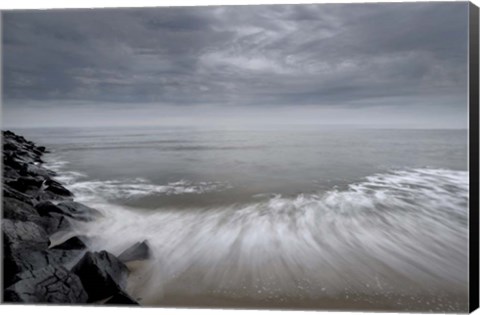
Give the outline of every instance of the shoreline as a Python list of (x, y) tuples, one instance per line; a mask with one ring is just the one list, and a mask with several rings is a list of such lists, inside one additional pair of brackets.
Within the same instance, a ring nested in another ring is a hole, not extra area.
[(51, 242), (57, 234), (72, 232), (72, 224), (76, 221), (90, 221), (102, 215), (99, 211), (74, 201), (76, 196), (55, 179), (56, 173), (44, 167), (42, 157), (48, 150), (10, 131), (2, 131), (3, 157), (2, 197), (3, 209), (2, 225), (3, 247), (3, 302), (9, 303), (62, 304), (90, 304), (141, 305), (125, 291), (130, 271), (127, 266), (129, 262), (148, 259), (150, 250), (146, 242), (134, 244), (122, 252), (118, 257), (106, 251), (93, 252), (89, 251), (89, 239), (83, 235), (73, 235), (59, 244)]

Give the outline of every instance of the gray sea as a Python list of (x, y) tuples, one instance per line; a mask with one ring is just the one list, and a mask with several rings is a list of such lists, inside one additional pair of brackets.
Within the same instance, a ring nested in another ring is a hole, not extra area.
[(391, 130), (289, 126), (256, 129), (169, 127), (63, 129), (55, 128), (13, 130), (53, 151), (46, 156), (47, 166), (59, 172), (58, 179), (74, 192), (76, 200), (100, 210), (105, 216), (93, 222), (78, 224), (77, 232), (92, 237), (92, 250), (106, 249), (116, 254), (137, 241), (149, 240), (154, 258), (134, 267), (129, 283), (129, 293), (146, 305), (336, 309), (407, 310), (458, 312), (467, 310), (468, 278), (468, 134), (466, 130)]

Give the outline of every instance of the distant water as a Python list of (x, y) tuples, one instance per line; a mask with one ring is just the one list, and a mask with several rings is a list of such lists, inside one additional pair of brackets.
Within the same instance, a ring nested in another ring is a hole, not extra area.
[(130, 292), (148, 305), (170, 305), (344, 309), (360, 308), (367, 309), (465, 311), (467, 306), (468, 280), (468, 205), (467, 130), (369, 130), (306, 128), (247, 130), (192, 128), (180, 128), (40, 129), (18, 130), (21, 134), (53, 150), (46, 158), (49, 166), (59, 172), (59, 179), (75, 193), (77, 199), (102, 211), (106, 217), (78, 227), (79, 231), (93, 237), (92, 249), (106, 249), (117, 254), (132, 243), (148, 239), (156, 256), (131, 275)]

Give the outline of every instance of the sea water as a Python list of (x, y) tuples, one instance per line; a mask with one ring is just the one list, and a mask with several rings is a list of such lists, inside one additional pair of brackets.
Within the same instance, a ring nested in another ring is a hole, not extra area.
[(154, 256), (135, 270), (130, 277), (128, 292), (145, 305), (169, 305), (239, 307), (466, 311), (468, 298), (468, 134), (466, 130), (396, 130), (284, 126), (275, 128), (165, 127), (87, 128), (52, 128), (15, 130), (38, 144), (47, 146), (52, 152), (45, 156), (47, 166), (58, 172), (57, 180), (65, 184), (75, 195), (76, 200), (98, 209), (105, 215), (94, 222), (78, 224), (75, 232), (91, 236), (91, 250), (107, 249), (116, 255), (135, 242), (148, 240)]

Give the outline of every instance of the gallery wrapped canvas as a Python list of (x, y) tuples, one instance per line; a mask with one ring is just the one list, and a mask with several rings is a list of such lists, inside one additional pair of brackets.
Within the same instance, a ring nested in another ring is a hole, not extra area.
[(2, 101), (2, 303), (18, 304), (117, 305), (127, 306), (334, 310), (455, 313), (473, 311), (478, 305), (478, 7), (468, 2), (420, 2), (412, 3), (372, 3), (218, 6), (43, 10), (6, 10), (2, 12)]

